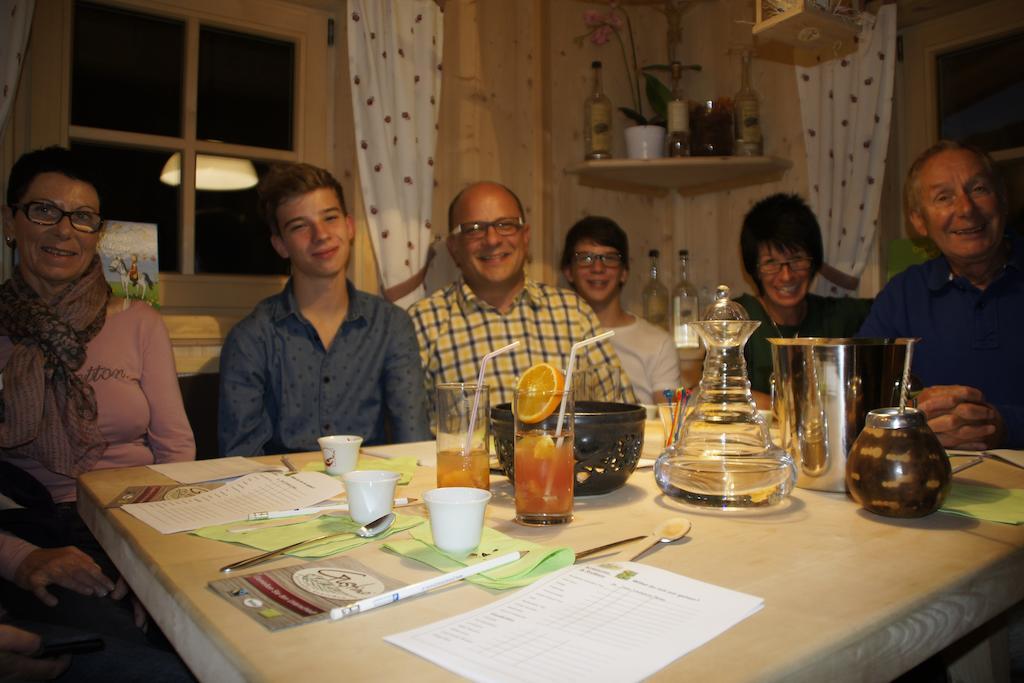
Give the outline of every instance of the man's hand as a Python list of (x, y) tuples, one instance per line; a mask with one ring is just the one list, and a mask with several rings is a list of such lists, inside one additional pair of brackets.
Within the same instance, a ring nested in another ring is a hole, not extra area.
[(67, 669), (71, 660), (70, 654), (54, 658), (33, 659), (31, 655), (40, 649), (41, 641), (38, 635), (7, 625), (0, 625), (0, 681), (41, 681), (54, 679)]
[(925, 413), (929, 426), (938, 437), (943, 447), (972, 450), (980, 450), (999, 447), (1005, 439), (1005, 426), (1000, 412), (985, 400), (981, 391), (973, 387), (952, 385), (927, 387), (917, 398), (917, 407)]
[(85, 595), (103, 597), (115, 590), (115, 584), (105, 576), (99, 566), (85, 553), (71, 545), (63, 548), (47, 549), (38, 549), (30, 553), (17, 568), (14, 575), (15, 583), (20, 587), (31, 592), (45, 604), (51, 607), (57, 604), (57, 599), (46, 587), (53, 583)]

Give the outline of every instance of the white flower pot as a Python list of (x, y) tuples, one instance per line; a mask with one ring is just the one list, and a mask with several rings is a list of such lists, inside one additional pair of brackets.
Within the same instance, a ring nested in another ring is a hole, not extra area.
[(645, 125), (647, 126), (633, 126), (625, 129), (625, 133), (628, 159), (650, 159), (664, 157), (664, 144), (666, 129), (661, 126)]

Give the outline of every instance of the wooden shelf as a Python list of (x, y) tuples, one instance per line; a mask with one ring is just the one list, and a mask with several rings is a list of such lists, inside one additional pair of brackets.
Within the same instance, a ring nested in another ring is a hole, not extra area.
[(675, 189), (682, 197), (726, 190), (778, 180), (793, 165), (789, 160), (773, 157), (687, 157), (646, 160), (618, 159), (586, 161), (565, 169), (567, 173), (578, 175), (581, 184), (594, 187), (662, 196)]
[(763, 19), (760, 0), (758, 0), (756, 19), (752, 32), (759, 41), (774, 41), (784, 43), (804, 50), (813, 51), (846, 53), (853, 44), (853, 39), (859, 32), (859, 26), (850, 19), (827, 12), (808, 4), (808, 0), (788, 11)]

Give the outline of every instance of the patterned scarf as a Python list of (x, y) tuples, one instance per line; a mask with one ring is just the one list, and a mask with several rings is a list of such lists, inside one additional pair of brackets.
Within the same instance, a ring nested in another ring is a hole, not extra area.
[(97, 255), (81, 277), (64, 288), (51, 302), (44, 301), (28, 284), (16, 269), (12, 278), (0, 286), (0, 336), (9, 336), (15, 346), (3, 372), (3, 387), (0, 391), (0, 450), (31, 457), (52, 471), (71, 477), (89, 470), (102, 455), (107, 445), (97, 426), (97, 405), (93, 389), (75, 373), (85, 363), (87, 343), (99, 333), (105, 322), (107, 304), (112, 293), (104, 278), (100, 260)]

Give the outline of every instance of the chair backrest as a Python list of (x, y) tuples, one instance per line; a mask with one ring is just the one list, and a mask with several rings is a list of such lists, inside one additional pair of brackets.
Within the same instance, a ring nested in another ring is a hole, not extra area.
[(889, 241), (888, 248), (887, 271), (887, 282), (894, 276), (912, 265), (922, 263), (939, 255), (939, 251), (932, 241), (926, 238), (900, 238)]
[(218, 433), (219, 373), (196, 373), (198, 374), (180, 375), (178, 379), (186, 414), (194, 434), (197, 459), (211, 459), (219, 456), (217, 431)]

